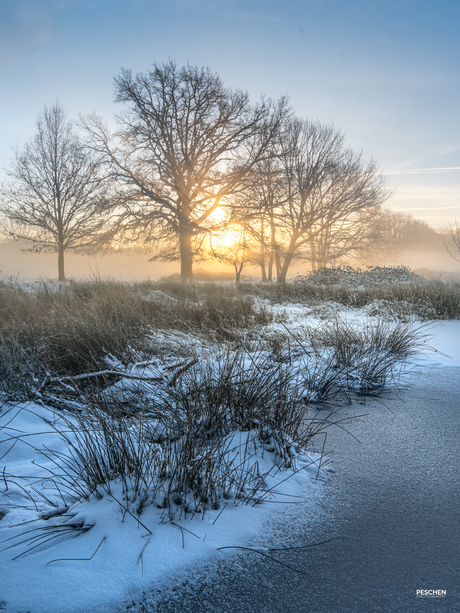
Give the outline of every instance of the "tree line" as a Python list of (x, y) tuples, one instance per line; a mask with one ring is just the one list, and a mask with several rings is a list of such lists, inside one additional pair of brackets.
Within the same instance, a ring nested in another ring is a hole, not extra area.
[[(182, 66), (171, 61), (135, 75), (123, 68), (115, 78), (115, 100), (126, 107), (116, 118), (117, 129), (111, 132), (103, 118), (93, 115), (80, 118), (79, 135), (58, 101), (46, 107), (38, 117), (35, 134), (22, 150), (17, 150), (8, 170), (9, 179), (0, 191), (1, 212), (8, 221), (11, 234), (29, 240), (33, 249), (57, 251), (59, 280), (65, 280), (65, 251), (92, 252), (136, 243), (152, 250), (156, 258), (179, 261), (182, 280), (193, 279), (193, 265), (197, 259), (212, 256), (235, 267), (237, 281), (245, 263), (259, 264), (263, 280), (285, 282), (291, 264), (300, 258), (309, 259), (314, 269), (366, 251), (377, 244), (384, 231), (385, 217), (382, 206), (392, 193), (375, 160), (365, 160), (361, 153), (348, 148), (340, 131), (331, 125), (296, 117), (285, 96), (276, 101), (264, 98), (253, 104), (246, 92), (225, 87), (219, 76), (206, 67)], [(235, 237), (231, 245), (221, 237)]]

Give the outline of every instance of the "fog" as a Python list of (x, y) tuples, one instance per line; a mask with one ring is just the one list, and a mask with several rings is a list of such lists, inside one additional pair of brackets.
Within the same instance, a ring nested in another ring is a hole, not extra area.
[[(127, 281), (136, 281), (159, 278), (180, 273), (179, 262), (167, 263), (149, 260), (149, 255), (139, 253), (108, 255), (89, 257), (68, 252), (66, 256), (66, 279), (84, 279), (97, 278)], [(348, 261), (351, 265), (364, 267), (368, 265), (390, 266), (405, 265), (422, 274), (432, 277), (451, 278), (456, 275), (460, 276), (460, 263), (448, 255), (440, 236), (439, 240), (415, 246), (409, 245), (395, 253), (371, 257), (364, 261)], [(0, 279), (12, 278), (23, 281), (57, 280), (57, 255), (53, 253), (33, 253), (25, 250), (26, 244), (22, 241), (8, 240), (0, 243)], [(233, 268), (210, 261), (195, 263), (195, 272), (198, 278), (205, 278), (207, 274), (211, 277), (229, 279), (235, 278)], [(290, 277), (310, 272), (310, 264), (306, 261), (299, 261), (290, 270)], [(243, 271), (243, 276), (260, 277), (260, 269), (255, 266), (246, 266)]]
[[(174, 263), (150, 262), (148, 254), (119, 254), (108, 256), (90, 257), (67, 252), (65, 258), (66, 278), (108, 278), (127, 281), (134, 281), (148, 279), (153, 279), (176, 273), (180, 267)], [(0, 278), (4, 279), (9, 277), (20, 280), (57, 280), (57, 253), (33, 253), (24, 250), (26, 244), (22, 241), (8, 240), (0, 243)]]

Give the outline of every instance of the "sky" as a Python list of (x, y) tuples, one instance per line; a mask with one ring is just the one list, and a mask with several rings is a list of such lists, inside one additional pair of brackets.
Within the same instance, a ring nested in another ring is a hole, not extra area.
[(275, 98), (287, 94), (296, 113), (341, 128), (350, 146), (377, 160), (396, 191), (386, 206), (414, 215), (441, 229), (460, 216), (460, 2), (454, 0), (11, 0), (0, 0), (0, 181), (16, 146), (21, 147), (33, 133), (37, 116), (46, 104), (59, 99), (72, 119), (94, 110), (108, 120), (124, 107), (113, 102), (113, 78), (122, 67), (145, 73), (154, 63), (173, 59), (179, 64), (206, 65), (219, 74), (227, 87), (246, 89), (255, 102), (263, 95)]

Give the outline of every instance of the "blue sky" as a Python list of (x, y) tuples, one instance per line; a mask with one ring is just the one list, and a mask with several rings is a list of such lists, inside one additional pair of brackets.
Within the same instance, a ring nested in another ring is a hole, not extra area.
[(23, 144), (33, 133), (35, 119), (45, 104), (58, 98), (74, 119), (81, 113), (95, 111), (108, 118), (122, 107), (113, 104), (113, 77), (123, 67), (145, 72), (154, 61), (161, 62), (173, 57), (179, 64), (207, 65), (220, 74), (226, 85), (248, 90), (255, 100), (262, 94), (276, 98), (287, 93), (296, 112), (341, 127), (350, 145), (377, 159), (397, 191), (387, 206), (414, 214), (439, 228), (460, 215), (460, 2), (456, 0), (357, 0), (245, 0), (0, 0), (0, 170), (10, 159), (13, 146)]

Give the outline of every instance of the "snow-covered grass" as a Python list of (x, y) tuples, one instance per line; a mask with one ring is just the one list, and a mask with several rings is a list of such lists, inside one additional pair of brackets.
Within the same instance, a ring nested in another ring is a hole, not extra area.
[[(129, 589), (145, 586), (167, 579), (171, 573), (200, 560), (218, 556), (218, 547), (243, 544), (258, 531), (280, 502), (312, 504), (318, 470), (322, 479), (321, 457), (317, 454), (301, 452), (296, 458), (297, 472), (274, 469), (275, 452), (250, 450), (246, 458), (247, 467), (239, 460), (240, 470), (246, 472), (252, 467), (261, 475), (265, 475), (267, 493), (275, 504), (238, 504), (232, 499), (224, 500), (220, 508), (186, 514), (177, 505), (173, 519), (155, 504), (146, 504), (139, 516), (131, 498), (134, 490), (126, 491), (123, 479), (115, 479), (98, 487), (98, 491), (69, 505), (65, 483), (56, 477), (58, 471), (52, 456), (60, 463), (67, 463), (69, 450), (65, 440), (58, 434), (59, 430), (69, 433), (69, 422), (78, 423), (71, 415), (64, 415), (30, 403), (16, 406), (3, 420), (9, 423), (6, 433), (23, 433), (22, 439), (8, 454), (8, 469), (2, 490), (4, 501), (1, 509), (7, 512), (0, 524), (3, 551), (0, 558), (2, 582), (1, 596), (6, 611), (42, 611), (47, 613), (79, 610), (96, 611), (126, 595)], [(238, 431), (226, 442), (229, 461), (249, 446), (250, 432)], [(28, 438), (37, 451), (25, 443)], [(24, 491), (30, 492), (34, 502)]]
[(325, 443), (329, 427), (350, 427), (341, 420), (339, 400), (365, 397), (395, 383), (409, 361), (420, 363), (429, 341), (440, 353), (430, 354), (429, 363), (449, 362), (444, 354), (455, 349), (453, 364), (460, 364), (458, 320), (431, 325), (387, 317), (383, 319), (356, 309), (345, 311), (336, 303), (274, 301), (262, 296), (266, 289), (208, 284), (149, 283), (132, 285), (97, 282), (51, 287), (42, 285), (30, 292), (19, 286), (2, 286), (0, 307), (3, 355), (3, 405), (0, 411), (2, 473), (0, 480), (0, 559), (2, 583), (0, 611), (97, 611), (126, 594), (128, 590), (166, 580), (170, 574), (196, 561), (218, 555), (219, 547), (243, 545), (262, 528), (270, 514), (288, 504), (313, 505), (328, 469)]
[(251, 295), (255, 292), (261, 297), (267, 299), (272, 303), (302, 303), (322, 309), (323, 304), (328, 302), (348, 308), (368, 309), (369, 314), (401, 321), (420, 320), (426, 321), (460, 319), (460, 282), (454, 281), (429, 280), (413, 273), (405, 267), (371, 267), (365, 270), (355, 269), (347, 266), (329, 269), (320, 269), (307, 276), (299, 276), (285, 286), (274, 284), (260, 284), (255, 288), (248, 285), (242, 285)]
[(184, 287), (176, 283), (169, 295), (162, 291), (162, 285), (152, 283), (131, 284), (100, 282), (75, 282), (57, 285), (39, 284), (30, 292), (30, 287), (12, 283), (0, 283), (0, 386), (14, 398), (19, 393), (25, 398), (31, 385), (47, 376), (77, 374), (105, 368), (108, 355), (125, 364), (150, 358), (161, 349), (151, 336), (152, 331), (171, 330), (197, 334), (204, 338), (223, 340), (238, 340), (242, 331), (269, 323), (271, 316), (265, 307), (256, 306), (253, 297), (240, 295), (225, 287), (214, 284), (204, 294), (194, 286)]

